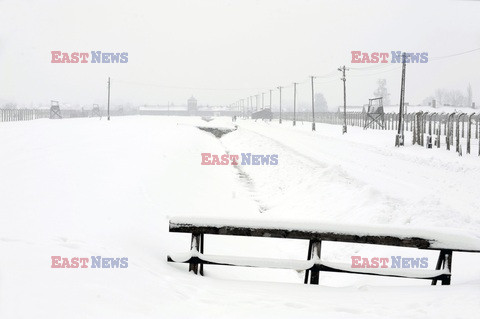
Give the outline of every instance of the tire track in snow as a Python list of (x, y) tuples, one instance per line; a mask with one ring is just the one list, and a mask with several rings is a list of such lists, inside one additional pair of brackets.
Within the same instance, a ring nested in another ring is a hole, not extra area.
[[(269, 139), (294, 154), (322, 166), (336, 167), (340, 177), (356, 183), (360, 188), (370, 184), (373, 190), (384, 195), (384, 199), (391, 203), (392, 211), (402, 212), (407, 217), (402, 223), (427, 223), (448, 227), (459, 227), (480, 228), (479, 215), (474, 213), (480, 210), (478, 203), (465, 188), (469, 187), (455, 187), (456, 181), (474, 185), (472, 178), (478, 177), (478, 171), (472, 169), (462, 172), (453, 165), (443, 168), (440, 159), (433, 165), (414, 156), (409, 156), (397, 150), (389, 151), (379, 147), (322, 135), (315, 133), (307, 134), (301, 131), (288, 131), (278, 132), (282, 127), (262, 127), (251, 129), (242, 125), (242, 129), (258, 137)], [(457, 198), (458, 207), (452, 206), (452, 198)], [(466, 176), (469, 172), (472, 176)]]
[[(399, 202), (392, 198), (387, 198), (382, 194), (374, 190), (368, 185), (351, 177), (338, 165), (332, 165), (302, 153), (277, 140), (251, 130), (240, 130), (226, 138), (225, 142), (230, 145), (232, 149), (240, 149), (242, 140), (250, 149), (254, 140), (256, 149), (268, 150), (280, 154), (282, 163), (294, 163), (286, 169), (281, 168), (265, 174), (259, 174), (260, 170), (268, 170), (266, 166), (246, 167), (255, 183), (260, 185), (257, 195), (269, 207), (278, 206), (272, 212), (278, 212), (280, 206), (285, 206), (285, 210), (290, 212), (285, 217), (300, 217), (300, 215), (313, 215), (321, 219), (342, 219), (349, 222), (352, 220), (349, 213), (354, 212), (356, 207), (362, 207), (362, 213), (358, 220), (363, 220), (367, 215), (366, 206), (380, 212), (374, 220), (381, 223), (389, 222), (398, 216)], [(336, 203), (333, 197), (338, 197), (341, 203)], [(372, 199), (376, 205), (370, 205), (368, 201)], [(238, 136), (234, 140), (233, 136)], [(365, 194), (365, 198), (361, 198)]]
[[(268, 208), (264, 205), (261, 202), (256, 195), (257, 193), (254, 182), (250, 176), (242, 169), (240, 165), (235, 165), (237, 166), (233, 166), (237, 172), (236, 176), (239, 182), (247, 191), (250, 197), (254, 200), (258, 207), (258, 211), (263, 214)], [(231, 154), (227, 147), (222, 143), (222, 137), (236, 130), (237, 126), (235, 124), (235, 129), (231, 130), (219, 128), (211, 127), (205, 127), (197, 126), (197, 128), (203, 131), (207, 132), (215, 137), (220, 143), (225, 150), (225, 154)]]

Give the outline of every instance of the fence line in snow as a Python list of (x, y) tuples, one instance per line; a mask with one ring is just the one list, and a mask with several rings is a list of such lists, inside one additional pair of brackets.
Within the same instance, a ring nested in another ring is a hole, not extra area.
[(49, 118), (49, 110), (27, 109), (0, 109), (0, 122), (20, 121), (24, 121), (37, 119), (42, 118)]
[[(23, 121), (45, 118), (51, 118), (51, 111), (48, 109), (0, 109), (0, 122)], [(98, 112), (96, 116), (92, 110), (61, 110), (61, 114), (62, 118), (79, 118), (94, 117), (98, 116)], [(113, 116), (132, 115), (138, 114), (138, 112), (125, 112), (122, 110), (111, 110), (109, 115)], [(99, 110), (101, 116), (106, 116), (106, 112), (102, 110)]]
[[(440, 148), (443, 143), (449, 151), (455, 144), (455, 151), (461, 155), (463, 154), (461, 141), (465, 143), (466, 154), (471, 153), (472, 147), (472, 139), (479, 139), (480, 131), (480, 114), (474, 113), (453, 112), (449, 113), (421, 112), (406, 113), (404, 119), (405, 123), (404, 127), (405, 131), (409, 131), (413, 133), (412, 143), (429, 148), (435, 147)], [(315, 114), (315, 122), (336, 125), (344, 125), (344, 115), (340, 112), (320, 112)], [(392, 130), (398, 130), (398, 113), (385, 113), (383, 128), (379, 123), (375, 122), (368, 126), (369, 129)], [(346, 112), (346, 125), (364, 127), (367, 120), (367, 113), (363, 112)], [(301, 121), (311, 122), (312, 116), (310, 112), (297, 112), (295, 118), (297, 122)], [(294, 116), (293, 112), (282, 112), (282, 120), (293, 120)], [(279, 119), (279, 113), (273, 113), (273, 119)], [(480, 157), (480, 139), (478, 145), (478, 154)], [(442, 136), (446, 137), (442, 142)]]

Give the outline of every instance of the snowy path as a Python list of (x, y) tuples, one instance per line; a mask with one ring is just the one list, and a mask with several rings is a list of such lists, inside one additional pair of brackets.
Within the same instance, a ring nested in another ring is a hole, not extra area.
[[(400, 149), (392, 148), (393, 133), (381, 131), (364, 131), (358, 128), (349, 128), (349, 133), (344, 136), (338, 134), (339, 126), (317, 125), (317, 132), (308, 131), (308, 125), (292, 128), (289, 121), (280, 126), (276, 123), (250, 122), (246, 121), (240, 123), (241, 130), (223, 138), (231, 140), (232, 148), (243, 140), (257, 140), (256, 151), (266, 153), (280, 152), (280, 165), (289, 169), (279, 169), (275, 174), (290, 174), (288, 179), (275, 176), (262, 176), (269, 179), (281, 188), (287, 186), (293, 178), (305, 184), (313, 174), (316, 178), (316, 193), (304, 194), (304, 201), (316, 202), (315, 198), (323, 197), (315, 211), (329, 209), (336, 219), (342, 216), (354, 222), (365, 220), (366, 216), (361, 213), (367, 208), (369, 222), (468, 228), (480, 232), (480, 208), (478, 179), (480, 181), (480, 159), (474, 156), (460, 158), (444, 150), (428, 150), (410, 146)], [(253, 176), (259, 178), (264, 167), (248, 167), (247, 171)], [(335, 198), (330, 197), (332, 189), (338, 191)], [(345, 207), (339, 197), (351, 203)], [(305, 169), (294, 167), (299, 162)], [(245, 142), (243, 151), (250, 146)], [(327, 192), (330, 196), (323, 196), (322, 192)], [(313, 211), (315, 207), (310, 206), (308, 210)], [(237, 133), (238, 138), (233, 137)]]

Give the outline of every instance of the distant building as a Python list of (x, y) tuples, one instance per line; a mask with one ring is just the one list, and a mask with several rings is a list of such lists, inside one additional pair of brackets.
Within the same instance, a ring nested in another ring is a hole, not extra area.
[[(366, 106), (368, 109), (368, 104), (364, 104), (363, 106), (346, 106), (346, 111), (349, 112), (358, 112), (365, 113), (366, 109)], [(338, 106), (337, 111), (338, 112), (343, 112), (344, 110), (344, 106), (342, 105), (343, 106)]]
[(192, 96), (187, 100), (188, 111), (192, 113), (196, 112), (198, 110), (197, 103), (197, 99), (196, 99)]
[(199, 106), (196, 98), (192, 96), (187, 100), (187, 105), (173, 105), (171, 102), (166, 105), (146, 105), (139, 107), (139, 111), (140, 115), (164, 115), (187, 116), (226, 116), (239, 115), (242, 113), (238, 110), (231, 110), (225, 106)]

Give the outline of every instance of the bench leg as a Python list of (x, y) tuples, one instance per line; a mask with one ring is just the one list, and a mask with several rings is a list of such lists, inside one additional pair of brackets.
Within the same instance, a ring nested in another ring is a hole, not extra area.
[[(308, 249), (307, 260), (309, 260), (311, 259), (312, 247), (312, 242), (310, 239)], [(305, 270), (304, 284), (308, 284), (308, 280), (310, 271), (308, 268), (307, 270)]]
[[(204, 252), (204, 234), (201, 234), (200, 237), (200, 253), (203, 254)], [(203, 276), (204, 274), (203, 270), (204, 266), (203, 262), (201, 265), (200, 263), (200, 275)]]
[[(318, 261), (320, 260), (321, 250), (321, 241), (312, 241), (311, 258), (312, 259)], [(318, 284), (319, 282), (319, 269), (314, 266), (314, 267), (311, 271), (310, 280), (310, 284)]]
[[(194, 252), (198, 253), (199, 251), (200, 246), (201, 242), (201, 234), (192, 234), (191, 243), (191, 251)], [(198, 274), (199, 263), (190, 263), (189, 266), (189, 272), (193, 270), (194, 274)]]
[(450, 273), (451, 274), (447, 275), (445, 279), (442, 279), (442, 285), (450, 285), (451, 281), (451, 277), (452, 261), (452, 254), (453, 254), (452, 250), (446, 250), (444, 254), (445, 254), (444, 265), (443, 269), (448, 269)]
[[(439, 254), (439, 258), (438, 258), (435, 270), (445, 269), (449, 269), (450, 275), (446, 275), (446, 278), (441, 280), (443, 286), (444, 285), (450, 285), (451, 279), (452, 256), (452, 251), (450, 250), (441, 250)], [(437, 279), (433, 279), (431, 285), (436, 285), (438, 280)]]
[[(441, 250), (439, 254), (439, 256), (437, 261), (436, 268), (434, 269), (438, 270), (442, 269), (442, 266), (444, 262), (445, 256), (444, 250)], [(437, 283), (437, 279), (433, 279), (431, 285), (436, 285)]]

